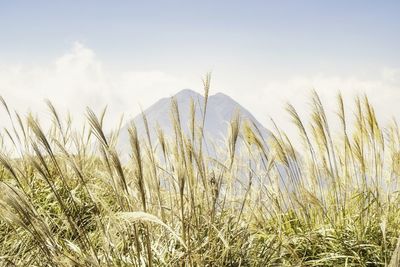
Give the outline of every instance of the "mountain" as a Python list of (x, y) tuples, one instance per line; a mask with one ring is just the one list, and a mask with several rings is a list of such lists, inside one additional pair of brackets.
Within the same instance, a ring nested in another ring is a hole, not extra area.
[[(172, 98), (175, 98), (178, 104), (180, 119), (183, 131), (186, 135), (190, 135), (189, 124), (191, 114), (190, 109), (191, 100), (193, 99), (195, 106), (195, 119), (197, 124), (201, 125), (205, 97), (200, 94), (190, 89), (184, 89), (171, 97), (163, 98), (158, 101), (143, 112), (147, 119), (151, 135), (152, 142), (157, 142), (157, 124), (164, 132), (166, 137), (173, 137), (174, 135), (171, 113)], [(222, 93), (217, 94), (209, 96), (207, 106), (205, 123), (204, 128), (204, 132), (206, 144), (223, 145), (228, 135), (229, 128), (229, 123), (236, 112), (238, 112), (242, 122), (249, 119), (259, 130), (262, 136), (266, 138), (269, 134), (268, 130), (258, 122), (250, 112), (230, 97)], [(132, 122), (128, 122), (121, 130), (119, 141), (117, 148), (124, 155), (129, 154), (130, 148), (128, 129)], [(145, 137), (146, 133), (144, 124), (142, 114), (138, 114), (133, 120), (136, 125), (139, 137)]]

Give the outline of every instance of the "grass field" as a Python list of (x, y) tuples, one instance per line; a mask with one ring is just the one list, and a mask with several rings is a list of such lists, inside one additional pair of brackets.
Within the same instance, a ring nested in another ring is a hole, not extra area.
[[(72, 128), (70, 119), (62, 119), (50, 102), (47, 103), (53, 118), (52, 127), (45, 131), (33, 116), (22, 117), (13, 113), (4, 100), (2, 113), (10, 116), (13, 126), (3, 131), (0, 162), (0, 263), (4, 266), (392, 266), (400, 266), (400, 203), (398, 189), (400, 170), (400, 131), (395, 123), (384, 129), (378, 122), (373, 109), (366, 97), (360, 97), (353, 102), (354, 117), (346, 118), (343, 99), (338, 96), (337, 115), (341, 131), (331, 131), (325, 112), (318, 95), (314, 94), (311, 100), (312, 109), (309, 118), (301, 118), (290, 104), (287, 110), (298, 130), (298, 140), (290, 140), (285, 133), (276, 127), (268, 140), (263, 140), (251, 123), (241, 122), (237, 116), (233, 116), (228, 137), (217, 158), (209, 158), (205, 152), (202, 128), (204, 120), (200, 123), (180, 121), (177, 103), (171, 105), (171, 115), (175, 136), (166, 136), (159, 128), (157, 142), (148, 137), (140, 138), (133, 124), (130, 129), (131, 159), (123, 164), (116, 150), (117, 132), (110, 136), (104, 132), (102, 123), (105, 113), (96, 115), (89, 109), (87, 113), (87, 125), (81, 129)], [(191, 132), (183, 133), (181, 125), (189, 123)], [(301, 149), (294, 150), (293, 141), (304, 144)], [(208, 97), (209, 79), (205, 80), (205, 97)], [(203, 107), (203, 116), (207, 121), (207, 108)]]

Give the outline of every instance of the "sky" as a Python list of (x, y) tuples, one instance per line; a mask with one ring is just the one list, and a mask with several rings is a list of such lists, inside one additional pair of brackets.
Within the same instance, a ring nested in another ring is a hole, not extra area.
[[(50, 99), (61, 112), (70, 111), (77, 120), (83, 120), (86, 106), (98, 111), (108, 105), (108, 125), (116, 125), (121, 114), (130, 118), (162, 97), (170, 96), (186, 87), (202, 93), (202, 78), (208, 72), (212, 72), (211, 94), (222, 92), (229, 95), (253, 113), (257, 119), (268, 127), (271, 116), (284, 128), (289, 127), (289, 119), (284, 112), (285, 102), (292, 102), (303, 114), (307, 114), (309, 98), (313, 88), (318, 91), (329, 112), (335, 112), (336, 95), (340, 91), (345, 96), (346, 104), (351, 107), (353, 96), (366, 93), (382, 119), (386, 121), (393, 116), (399, 119), (400, 81), (400, 1), (257, 1), (253, 0), (153, 1), (0, 1), (0, 93), (12, 108), (24, 114), (31, 110), (44, 120), (50, 117), (43, 100)], [(6, 113), (0, 112), (0, 126), (6, 125)]]

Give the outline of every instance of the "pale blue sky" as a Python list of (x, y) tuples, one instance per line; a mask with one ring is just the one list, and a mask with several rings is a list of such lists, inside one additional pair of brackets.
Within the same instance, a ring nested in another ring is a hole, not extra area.
[(235, 69), (234, 64), (240, 70), (252, 69), (252, 71), (263, 70), (277, 74), (287, 74), (293, 72), (336, 71), (360, 71), (381, 66), (390, 67), (397, 67), (400, 57), (400, 1), (212, 1), (31, 1), (17, 1), (2, 1), (0, 5), (0, 59), (7, 61), (38, 61), (49, 60), (63, 52), (73, 41), (80, 41), (100, 55), (104, 61), (121, 66), (121, 64), (143, 69), (157, 69), (170, 68), (178, 73), (180, 69), (201, 72), (211, 68), (218, 72), (219, 68)]
[[(201, 76), (212, 69), (214, 76), (213, 90), (227, 93), (251, 110), (262, 121), (268, 121), (268, 116), (280, 116), (284, 101), (299, 101), (299, 95), (307, 95), (306, 90), (316, 87), (328, 101), (339, 89), (349, 96), (359, 92), (365, 92), (372, 96), (375, 103), (384, 109), (388, 101), (400, 101), (400, 1), (238, 1), (234, 0), (172, 1), (21, 1), (0, 1), (0, 93), (16, 105), (22, 107), (40, 105), (42, 98), (50, 98), (61, 106), (82, 111), (85, 105), (114, 106), (116, 114), (122, 112), (133, 114), (138, 111), (137, 102), (146, 107), (162, 96), (170, 95), (183, 88), (190, 88), (201, 91)], [(87, 92), (79, 99), (73, 98), (74, 92)]]

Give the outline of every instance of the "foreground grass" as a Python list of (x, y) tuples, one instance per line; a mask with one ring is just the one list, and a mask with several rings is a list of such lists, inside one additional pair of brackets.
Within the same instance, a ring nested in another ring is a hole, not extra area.
[[(366, 98), (355, 100), (355, 118), (349, 126), (342, 98), (338, 98), (338, 117), (341, 123), (341, 132), (333, 137), (322, 105), (316, 93), (312, 99), (313, 109), (307, 126), (290, 105), (288, 111), (299, 130), (299, 139), (304, 143), (300, 152), (294, 149), (290, 139), (277, 127), (269, 140), (263, 140), (251, 123), (241, 122), (238, 116), (233, 116), (226, 145), (214, 159), (204, 154), (202, 129), (205, 122), (180, 122), (177, 103), (172, 102), (172, 121), (176, 135), (167, 138), (159, 128), (157, 143), (150, 139), (150, 133), (144, 138), (139, 137), (133, 124), (130, 130), (131, 153), (129, 162), (122, 164), (115, 147), (117, 133), (107, 137), (102, 128), (103, 114), (98, 116), (88, 109), (88, 126), (80, 131), (73, 130), (69, 120), (63, 122), (52, 105), (48, 103), (54, 122), (49, 132), (44, 132), (37, 120), (30, 116), (26, 118), (11, 114), (5, 102), (3, 106), (13, 122), (13, 128), (6, 129), (2, 139), (14, 145), (3, 147), (0, 159), (0, 263), (6, 266), (399, 266), (400, 205), (398, 190), (398, 177), (400, 173), (400, 134), (397, 124), (383, 130), (378, 123), (374, 111)], [(185, 134), (180, 127), (184, 123), (190, 123), (191, 133)], [(209, 79), (205, 80), (205, 94), (208, 98)], [(205, 105), (203, 118), (207, 119)]]

